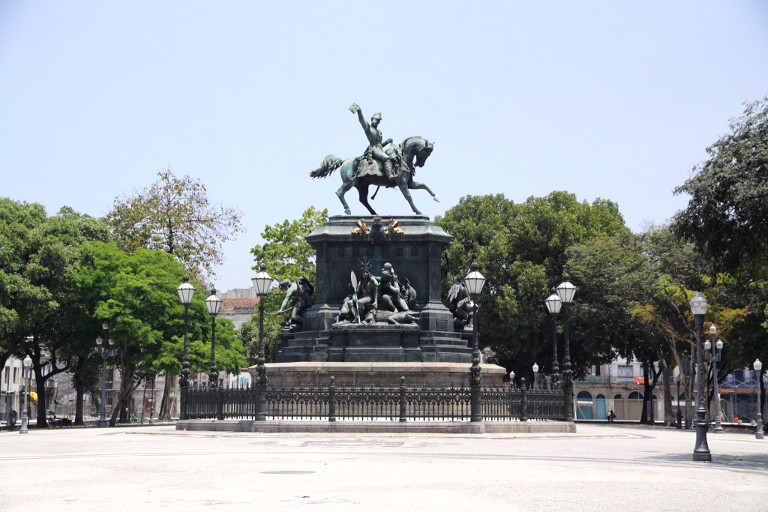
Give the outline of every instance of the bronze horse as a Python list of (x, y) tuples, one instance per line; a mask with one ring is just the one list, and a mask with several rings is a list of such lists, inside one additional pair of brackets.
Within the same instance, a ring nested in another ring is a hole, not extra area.
[(435, 193), (425, 184), (413, 181), (413, 175), (416, 167), (422, 167), (433, 150), (433, 144), (420, 136), (406, 138), (397, 148), (388, 150), (387, 153), (396, 157), (395, 162), (396, 176), (394, 183), (386, 179), (379, 163), (375, 162), (378, 169), (377, 174), (357, 173), (361, 158), (349, 158), (344, 160), (334, 155), (329, 155), (324, 158), (319, 168), (311, 172), (310, 176), (314, 178), (322, 178), (326, 177), (339, 167), (343, 183), (336, 193), (342, 204), (347, 215), (352, 214), (344, 196), (353, 186), (359, 190), (359, 200), (373, 216), (377, 214), (368, 202), (368, 189), (370, 185), (381, 186), (389, 188), (398, 187), (410, 205), (414, 213), (422, 215), (414, 204), (409, 189), (422, 189), (428, 191), (435, 201), (439, 201)]

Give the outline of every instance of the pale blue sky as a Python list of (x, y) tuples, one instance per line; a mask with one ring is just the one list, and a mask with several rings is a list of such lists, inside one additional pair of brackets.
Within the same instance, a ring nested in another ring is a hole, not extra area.
[[(430, 217), (442, 214), (464, 195), (502, 193), (516, 202), (564, 189), (589, 202), (600, 196), (617, 202), (629, 226), (637, 232), (648, 222), (663, 223), (688, 201), (671, 193), (688, 178), (692, 167), (706, 158), (705, 148), (728, 130), (728, 119), (741, 113), (743, 104), (768, 94), (768, 3), (760, 0), (721, 2), (687, 1), (600, 2), (314, 1), (261, 2), (251, 1), (1, 1), (0, 11), (0, 196), (44, 204), (51, 215), (63, 205), (100, 217), (111, 208), (114, 198), (150, 185), (165, 168), (201, 179), (214, 202), (241, 209), (248, 231), (225, 246), (225, 261), (213, 283), (221, 290), (249, 286), (253, 261), (249, 251), (266, 225), (298, 217), (306, 207), (328, 208), (331, 215), (344, 213), (334, 193), (341, 181), (337, 175), (314, 181), (307, 176), (329, 152), (345, 158), (362, 153), (367, 141), (348, 105), (357, 101), (366, 116), (382, 111), (381, 132), (397, 141), (416, 134), (435, 141), (435, 151), (416, 177), (435, 189), (443, 202), (435, 204), (424, 191), (413, 191), (417, 206)], [(381, 191), (373, 204), (383, 216), (410, 213), (398, 191)], [(352, 190), (347, 196), (354, 215), (365, 213)]]

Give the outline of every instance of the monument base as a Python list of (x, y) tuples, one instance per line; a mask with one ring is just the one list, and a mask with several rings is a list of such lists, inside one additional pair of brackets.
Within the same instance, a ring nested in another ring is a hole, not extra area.
[(471, 332), (427, 331), (421, 329), (416, 325), (366, 324), (334, 324), (329, 331), (301, 331), (281, 334), (281, 346), (277, 356), (277, 363), (312, 362), (416, 362), (471, 363)]
[[(370, 231), (359, 229), (360, 219), (349, 216), (334, 216), (305, 238), (316, 251), (316, 293), (313, 305), (303, 313), (301, 330), (281, 333), (281, 343), (276, 358), (277, 363), (312, 362), (449, 363), (470, 363), (472, 356), (472, 330), (455, 330), (453, 315), (442, 301), (441, 256), (453, 238), (423, 215), (378, 218), (369, 216), (363, 218)], [(375, 323), (337, 323), (339, 314), (353, 287), (352, 282), (360, 283), (366, 273), (376, 276), (383, 274), (385, 265), (391, 265), (402, 287), (407, 282), (411, 288), (411, 318), (402, 319), (379, 307)], [(388, 222), (398, 222), (398, 231), (387, 230)]]
[[(393, 362), (295, 362), (291, 363), (274, 363), (266, 364), (269, 385), (298, 386), (328, 386), (331, 376), (335, 377), (335, 386), (399, 386), (401, 377), (405, 377), (405, 386), (438, 387), (469, 387), (470, 365), (465, 363)], [(492, 364), (481, 364), (481, 377), (483, 386), (496, 387), (502, 386), (505, 373), (505, 368)], [(256, 375), (256, 366), (252, 366), (247, 369), (255, 381)]]

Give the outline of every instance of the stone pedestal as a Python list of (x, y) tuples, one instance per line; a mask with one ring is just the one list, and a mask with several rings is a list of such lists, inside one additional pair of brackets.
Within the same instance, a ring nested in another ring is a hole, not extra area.
[[(371, 231), (364, 233), (354, 233), (359, 217), (335, 216), (305, 238), (316, 251), (317, 268), (314, 305), (304, 313), (302, 331), (281, 334), (281, 346), (277, 358), (278, 363), (306, 361), (319, 362), (436, 362), (470, 363), (471, 359), (471, 330), (456, 332), (453, 328), (453, 316), (441, 299), (441, 254), (453, 238), (424, 216), (382, 217), (379, 223), (372, 216), (362, 217)], [(361, 279), (363, 266), (368, 264), (373, 275), (379, 276), (384, 263), (391, 263), (402, 284), (407, 278), (417, 294), (415, 311), (419, 313), (419, 324), (333, 324), (350, 289), (350, 273), (355, 272), (357, 279)], [(394, 218), (402, 233), (387, 232), (386, 225)]]

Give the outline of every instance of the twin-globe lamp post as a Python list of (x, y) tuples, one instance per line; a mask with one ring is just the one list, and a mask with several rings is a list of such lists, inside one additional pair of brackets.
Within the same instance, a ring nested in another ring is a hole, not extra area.
[(23, 367), (23, 375), (25, 379), (25, 391), (23, 395), (22, 418), (19, 434), (28, 434), (28, 425), (29, 421), (28, 406), (28, 400), (30, 384), (32, 359), (28, 354), (22, 361)]
[(762, 406), (762, 394), (761, 383), (762, 377), (761, 372), (762, 368), (762, 364), (760, 360), (756, 359), (753, 364), (756, 375), (758, 396), (756, 418), (757, 423), (755, 433), (756, 439), (764, 439), (764, 431), (762, 414), (761, 410)]
[(704, 363), (703, 356), (702, 333), (703, 323), (707, 308), (707, 302), (705, 297), (698, 291), (690, 302), (691, 310), (694, 317), (696, 344), (697, 390), (696, 429), (696, 442), (693, 457), (693, 461), (711, 461), (711, 453), (708, 446), (707, 437), (708, 423), (706, 419), (705, 397), (706, 397), (703, 367)]
[(715, 406), (715, 426), (713, 430), (714, 433), (722, 433), (723, 429), (721, 423), (721, 410), (719, 392), (717, 368), (717, 363), (721, 361), (723, 345), (722, 339), (715, 341), (717, 329), (715, 325), (711, 325), (709, 330), (710, 332), (710, 338), (704, 344), (704, 348), (712, 364), (713, 374), (713, 382)]
[(108, 336), (109, 322), (103, 322), (102, 325), (103, 337), (100, 335), (95, 341), (102, 359), (101, 386), (101, 401), (99, 409), (99, 419), (97, 424), (99, 428), (104, 428), (108, 426), (108, 422), (106, 419), (106, 360), (115, 342)]
[(473, 298), (473, 313), (472, 317), (473, 333), (473, 343), (472, 362), (470, 370), (470, 393), (471, 401), (470, 405), (471, 409), (470, 422), (481, 422), (483, 418), (480, 409), (480, 387), (481, 383), (480, 372), (480, 356), (478, 336), (478, 322), (477, 315), (478, 309), (477, 298), (481, 291), (486, 281), (485, 277), (479, 272), (479, 265), (474, 261), (471, 266), (470, 271), (464, 279), (467, 289)]
[(220, 309), (222, 301), (221, 299), (217, 297), (215, 288), (211, 289), (210, 296), (205, 300), (207, 309), (211, 317), (211, 349), (210, 362), (209, 385), (210, 387), (215, 388), (218, 386), (219, 374), (216, 363), (215, 352), (215, 339), (216, 317)]
[(556, 327), (556, 318), (562, 309), (564, 317), (564, 341), (563, 368), (566, 404), (566, 421), (573, 421), (572, 375), (571, 368), (569, 330), (569, 307), (573, 300), (577, 289), (569, 280), (568, 274), (564, 274), (562, 283), (553, 289), (553, 293), (545, 300), (545, 305), (550, 315), (552, 331), (552, 376), (556, 379), (560, 369), (558, 361)]

